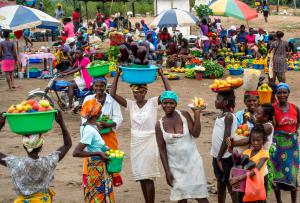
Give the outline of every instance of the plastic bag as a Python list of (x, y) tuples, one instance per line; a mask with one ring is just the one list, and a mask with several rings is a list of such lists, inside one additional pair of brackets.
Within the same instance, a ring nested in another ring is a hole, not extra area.
[(247, 174), (245, 193), (245, 194), (243, 198), (243, 202), (251, 202), (255, 201), (266, 200), (266, 192), (264, 187), (264, 183), (262, 174), (260, 174), (258, 170), (255, 167), (254, 171), (255, 175), (252, 177), (250, 177), (250, 172), (245, 173)]
[(246, 91), (256, 91), (258, 86), (260, 75), (261, 77), (261, 71), (253, 69), (245, 69), (244, 71), (243, 80), (244, 82), (243, 87), (245, 90)]

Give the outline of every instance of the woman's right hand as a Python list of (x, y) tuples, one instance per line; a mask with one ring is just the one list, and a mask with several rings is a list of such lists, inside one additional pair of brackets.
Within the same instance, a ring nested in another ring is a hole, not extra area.
[(167, 184), (171, 187), (173, 187), (173, 183), (174, 179), (173, 175), (169, 170), (166, 174), (166, 176)]
[(228, 147), (232, 147), (233, 142), (233, 138), (232, 137), (228, 137), (226, 140), (226, 143)]

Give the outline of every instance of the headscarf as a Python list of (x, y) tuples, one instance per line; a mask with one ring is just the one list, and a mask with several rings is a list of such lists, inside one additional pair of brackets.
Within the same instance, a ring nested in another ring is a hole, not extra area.
[(164, 99), (171, 99), (175, 101), (177, 104), (178, 102), (178, 96), (175, 91), (164, 91), (160, 96), (160, 100), (162, 103)]
[(100, 82), (105, 84), (106, 86), (107, 84), (107, 79), (104, 77), (96, 77), (98, 78), (93, 78), (93, 84), (96, 82)]
[(42, 135), (38, 134), (33, 134), (35, 135), (23, 136), (22, 139), (22, 143), (23, 145), (26, 149), (28, 153), (32, 152), (33, 150), (38, 148), (41, 147), (44, 143), (44, 139)]
[(142, 88), (146, 90), (148, 90), (148, 88), (146, 84), (137, 85), (135, 84), (131, 84), (130, 87), (132, 90), (133, 91), (135, 91)]
[(280, 89), (286, 89), (290, 94), (290, 89), (288, 84), (286, 83), (282, 83), (282, 82), (278, 84), (276, 88), (276, 92), (277, 91)]
[(88, 119), (94, 116), (98, 115), (102, 108), (101, 102), (100, 104), (95, 98), (90, 100), (89, 100), (84, 103), (83, 105), (80, 113), (81, 117)]
[(245, 103), (250, 96), (254, 96), (258, 97), (258, 92), (256, 91), (245, 91), (244, 96), (244, 101)]

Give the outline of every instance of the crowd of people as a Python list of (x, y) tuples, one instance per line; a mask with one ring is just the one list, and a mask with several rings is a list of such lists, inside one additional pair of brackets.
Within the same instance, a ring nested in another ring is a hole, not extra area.
[[(101, 42), (110, 39), (110, 33), (119, 30), (124, 31), (124, 40), (116, 44), (120, 49), (119, 64), (134, 63), (144, 65), (151, 63), (163, 64), (165, 56), (176, 54), (182, 56), (190, 54), (190, 43), (181, 33), (170, 34), (167, 28), (156, 29), (148, 26), (143, 19), (133, 27), (128, 19), (118, 16), (112, 20), (104, 16), (99, 8), (94, 22), (89, 22), (87, 27), (83, 27), (79, 9), (75, 9), (71, 18), (65, 18), (61, 5), (57, 5), (54, 17), (63, 19), (63, 29), (60, 42), (56, 53), (56, 68), (63, 77), (79, 72), (81, 77), (73, 79), (68, 88), (69, 103), (67, 111), (71, 111), (75, 89), (93, 88), (94, 94), (86, 97), (80, 110), (81, 124), (78, 129), (80, 140), (73, 152), (73, 157), (83, 158), (82, 182), (85, 202), (115, 202), (114, 188), (124, 184), (120, 173), (108, 173), (107, 168), (108, 158), (105, 153), (111, 149), (115, 150), (119, 149), (118, 131), (122, 128), (123, 117), (121, 107), (129, 113), (131, 129), (130, 158), (133, 180), (139, 181), (145, 202), (155, 203), (155, 179), (160, 176), (159, 165), (159, 158), (161, 159), (167, 183), (170, 187), (170, 200), (185, 203), (189, 199), (195, 199), (199, 202), (208, 202), (208, 190), (203, 161), (195, 141), (201, 134), (201, 109), (193, 109), (193, 115), (186, 111), (178, 110), (179, 96), (171, 88), (160, 67), (158, 74), (162, 80), (164, 88), (161, 94), (147, 99), (148, 85), (130, 85), (134, 99), (128, 99), (116, 92), (121, 73), (118, 71), (109, 93), (106, 92), (108, 83), (105, 77), (92, 78), (88, 73), (87, 66), (91, 60), (91, 39), (98, 38)], [(257, 58), (271, 54), (273, 67), (273, 76), (268, 79), (274, 91), (271, 104), (259, 104), (258, 91), (245, 91), (244, 96), (245, 109), (236, 111), (236, 99), (234, 90), (216, 93), (215, 108), (220, 111), (212, 130), (211, 154), (212, 158), (212, 168), (217, 181), (217, 197), (219, 203), (225, 203), (227, 190), (234, 203), (245, 202), (245, 197), (249, 198), (247, 192), (235, 192), (242, 182), (250, 177), (262, 180), (263, 185), (256, 185), (267, 195), (272, 187), (278, 203), (282, 203), (281, 190), (291, 191), (291, 202), (297, 203), (297, 179), (299, 164), (298, 130), (300, 125), (300, 115), (299, 108), (289, 101), (290, 88), (286, 81), (285, 73), (287, 69), (286, 59), (291, 46), (282, 39), (284, 32), (268, 33), (261, 28), (256, 31), (252, 27), (247, 30), (243, 24), (238, 30), (234, 25), (228, 29), (223, 28), (220, 18), (215, 18), (213, 23), (209, 17), (198, 24), (200, 34), (194, 46), (203, 52), (203, 57), (207, 59), (218, 59), (216, 52), (222, 48), (236, 52), (243, 52), (247, 55), (252, 55)], [(72, 140), (62, 114), (59, 110), (55, 118), (61, 129), (64, 144), (54, 152), (44, 157), (39, 156), (45, 140), (42, 134), (23, 136), (22, 143), (29, 157), (24, 158), (0, 153), (0, 164), (8, 168), (11, 173), (14, 186), (18, 196), (14, 203), (29, 202), (51, 202), (55, 194), (50, 187), (58, 162), (63, 159), (72, 146)], [(17, 59), (14, 44), (9, 41), (9, 32), (3, 32), (4, 41), (0, 42), (0, 52), (2, 56), (2, 70), (6, 73), (9, 88), (13, 89), (14, 85), (12, 73), (14, 64)], [(247, 174), (233, 176), (232, 169), (237, 166), (237, 159), (252, 162), (253, 167), (249, 169)], [(247, 124), (250, 136), (243, 139), (236, 139), (235, 134), (238, 126)], [(165, 115), (157, 121), (157, 114), (161, 105)], [(99, 121), (100, 116), (108, 115), (112, 122)], [(5, 124), (5, 116), (0, 116), (0, 131)], [(108, 134), (99, 134), (102, 128), (112, 128)], [(266, 202), (266, 198), (250, 202)], [(263, 46), (267, 47), (267, 53), (262, 48)], [(278, 78), (279, 83), (275, 84)]]

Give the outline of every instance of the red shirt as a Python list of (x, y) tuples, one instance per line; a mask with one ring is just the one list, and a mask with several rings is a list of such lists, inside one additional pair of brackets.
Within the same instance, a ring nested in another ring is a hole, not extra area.
[(287, 133), (295, 133), (297, 129), (297, 121), (298, 123), (297, 114), (298, 114), (297, 111), (296, 106), (293, 104), (289, 103), (289, 109), (287, 112), (283, 112), (278, 106), (278, 103), (277, 103), (273, 105), (275, 112), (275, 123), (276, 121), (275, 131), (283, 131)]
[(80, 14), (78, 12), (74, 11), (72, 15), (72, 21), (75, 22), (79, 22), (80, 20)]

